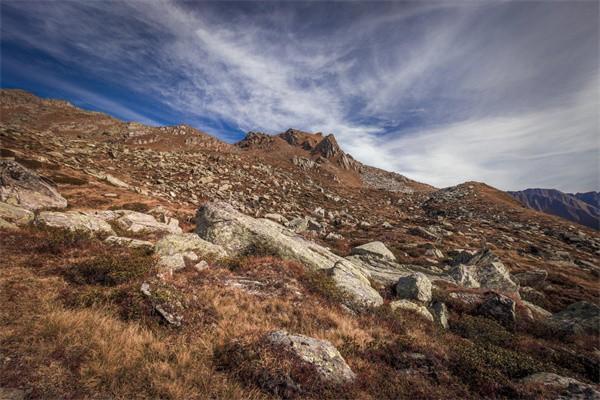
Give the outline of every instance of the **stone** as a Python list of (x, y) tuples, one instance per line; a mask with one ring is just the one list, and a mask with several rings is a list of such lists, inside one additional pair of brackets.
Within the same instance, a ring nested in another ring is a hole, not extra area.
[(26, 225), (33, 221), (34, 217), (34, 213), (31, 211), (8, 203), (0, 202), (0, 218), (8, 222), (12, 223), (16, 225)]
[(39, 213), (35, 220), (35, 223), (40, 226), (54, 228), (66, 229), (75, 232), (82, 232), (88, 234), (96, 234), (115, 235), (115, 233), (110, 225), (102, 219), (84, 212), (73, 211), (61, 212), (44, 211)]
[(297, 233), (300, 233), (305, 231), (308, 230), (309, 225), (307, 219), (298, 217), (299, 218), (295, 218), (288, 223), (287, 226), (289, 229)]
[(414, 312), (431, 322), (434, 322), (434, 318), (430, 311), (424, 306), (410, 301), (405, 299), (401, 299), (403, 300), (398, 300), (390, 302), (390, 308), (394, 311), (399, 310), (397, 309)]
[(531, 315), (532, 319), (537, 320), (544, 320), (551, 316), (553, 314), (552, 313), (545, 309), (541, 307), (526, 300), (521, 300), (522, 304), (531, 312)]
[(546, 296), (541, 292), (531, 287), (526, 286), (519, 288), (519, 292), (521, 299), (526, 300), (535, 304), (543, 304), (545, 300)]
[(450, 275), (459, 285), (469, 288), (484, 288), (497, 290), (512, 293), (518, 293), (518, 284), (512, 280), (507, 269), (497, 256), (487, 249), (483, 249), (476, 254), (464, 264), (457, 265), (451, 269)]
[(209, 264), (204, 260), (199, 261), (201, 262), (196, 263), (193, 267), (197, 272), (203, 271), (209, 268)]
[(449, 313), (446, 304), (442, 302), (436, 301), (430, 307), (430, 311), (433, 316), (434, 320), (437, 324), (439, 326), (444, 329), (448, 329), (449, 325), (448, 320)]
[(0, 160), (0, 201), (14, 205), (33, 211), (41, 209), (59, 209), (67, 207), (67, 200), (62, 197), (50, 181), (41, 177), (37, 174), (14, 161), (8, 160)]
[(365, 275), (353, 264), (346, 260), (341, 260), (335, 264), (333, 268), (329, 270), (329, 274), (333, 279), (338, 289), (350, 297), (353, 304), (362, 307), (377, 307), (383, 304), (383, 299), (379, 293), (373, 288)]
[(381, 296), (372, 288), (368, 279), (357, 267), (349, 261), (333, 253), (324, 247), (303, 238), (281, 225), (267, 219), (256, 219), (241, 213), (225, 202), (212, 202), (205, 205), (198, 210), (196, 231), (200, 237), (214, 244), (222, 246), (229, 255), (234, 256), (248, 253), (257, 247), (267, 247), (279, 257), (295, 260), (305, 265), (310, 270), (329, 270), (337, 286), (347, 294), (357, 306), (375, 306), (383, 303)]
[(395, 286), (395, 293), (400, 298), (415, 300), (426, 303), (431, 301), (432, 295), (431, 291), (432, 287), (431, 281), (423, 274), (419, 272), (417, 272), (399, 279)]
[(345, 238), (341, 235), (334, 232), (329, 232), (325, 238), (325, 239), (330, 240), (341, 240)]
[(411, 228), (408, 232), (409, 234), (422, 237), (429, 240), (435, 241), (439, 239), (438, 235), (430, 231), (425, 228), (419, 226), (417, 227)]
[(18, 226), (15, 224), (7, 221), (1, 218), (0, 219), (0, 229), (11, 230), (19, 230), (19, 226)]
[(587, 384), (573, 378), (561, 376), (554, 373), (545, 372), (541, 372), (527, 376), (520, 381), (523, 383), (527, 383), (540, 384), (562, 390), (558, 397), (551, 398), (554, 400), (600, 400), (600, 393), (594, 385)]
[(347, 364), (339, 352), (329, 341), (310, 337), (302, 335), (294, 335), (284, 331), (277, 331), (266, 334), (265, 339), (268, 343), (279, 347), (286, 352), (313, 366), (318, 375), (323, 381), (336, 384), (340, 384), (349, 383), (355, 380), (356, 376)]
[(439, 249), (435, 248), (430, 248), (426, 250), (425, 255), (429, 257), (434, 257), (432, 258), (440, 259), (444, 258), (444, 254)]
[(395, 261), (397, 259), (394, 255), (382, 242), (378, 241), (372, 241), (374, 242), (367, 243), (360, 246), (355, 247), (351, 250), (351, 254), (355, 255), (359, 255), (361, 254), (375, 256)]
[(114, 186), (122, 188), (126, 188), (126, 189), (130, 187), (128, 184), (117, 178), (111, 175), (107, 174), (104, 176), (104, 180), (110, 184)]
[(185, 259), (182, 253), (178, 253), (176, 254), (160, 256), (156, 264), (160, 271), (175, 271), (180, 270), (186, 267)]
[(173, 234), (182, 233), (182, 229), (178, 226), (170, 225), (157, 221), (152, 215), (126, 210), (118, 210), (122, 215), (114, 221), (118, 227), (127, 232), (132, 234), (145, 233), (151, 234), (152, 233), (171, 233)]
[(222, 258), (228, 256), (224, 248), (204, 240), (195, 233), (183, 233), (181, 234), (174, 234), (168, 235), (162, 238), (156, 243), (155, 248), (156, 253), (161, 256), (179, 254), (189, 252), (193, 252), (201, 257), (207, 257)]
[(519, 272), (512, 275), (514, 281), (518, 283), (522, 286), (528, 286), (534, 288), (540, 288), (544, 286), (546, 280), (548, 275), (548, 271), (541, 269), (536, 270)]
[(575, 334), (599, 335), (600, 331), (600, 307), (594, 304), (585, 301), (581, 301), (570, 305), (564, 310), (553, 315), (545, 321), (548, 325), (562, 333), (570, 335)]
[(154, 246), (152, 242), (141, 240), (124, 237), (114, 236), (108, 236), (104, 241), (109, 244), (119, 246), (145, 250), (149, 251), (153, 250)]
[(511, 326), (516, 320), (516, 305), (514, 301), (508, 297), (497, 293), (492, 293), (486, 297), (483, 303), (478, 307), (477, 312), (479, 314), (496, 320), (506, 326)]

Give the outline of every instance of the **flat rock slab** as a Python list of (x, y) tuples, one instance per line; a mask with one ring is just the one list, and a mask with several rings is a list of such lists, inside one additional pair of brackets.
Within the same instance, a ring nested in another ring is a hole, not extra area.
[(0, 201), (18, 206), (32, 211), (47, 208), (61, 209), (67, 207), (67, 200), (57, 191), (52, 182), (39, 176), (39, 175), (16, 162), (11, 160), (0, 160)]
[(13, 205), (8, 203), (0, 202), (0, 218), (8, 222), (18, 225), (26, 225), (33, 221), (34, 217), (34, 213), (31, 211), (24, 208)]
[(374, 242), (367, 243), (360, 246), (354, 247), (351, 251), (351, 255), (364, 254), (379, 257), (393, 261), (397, 260), (394, 255), (382, 242), (378, 241), (372, 241)]
[(98, 234), (115, 235), (115, 233), (110, 225), (106, 221), (83, 212), (74, 211), (60, 212), (45, 211), (38, 214), (35, 221), (38, 225), (47, 227), (65, 229), (75, 232), (76, 231), (92, 234)]

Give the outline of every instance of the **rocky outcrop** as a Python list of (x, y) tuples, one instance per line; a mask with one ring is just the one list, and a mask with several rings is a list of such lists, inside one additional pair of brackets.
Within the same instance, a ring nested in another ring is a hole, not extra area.
[(67, 201), (58, 192), (51, 182), (41, 177), (34, 172), (24, 167), (15, 161), (5, 160), (0, 160), (0, 201), (15, 205), (30, 210), (36, 210), (50, 208), (58, 209), (67, 207)]
[(45, 211), (38, 214), (35, 220), (35, 223), (40, 226), (54, 228), (64, 229), (76, 232), (81, 232), (87, 234), (116, 235), (111, 226), (104, 220), (88, 213), (80, 212), (76, 211), (58, 212)]
[(423, 274), (417, 272), (399, 279), (395, 286), (395, 293), (400, 298), (414, 300), (425, 303), (430, 302), (432, 297), (432, 285), (430, 280)]
[(570, 305), (564, 310), (551, 316), (545, 321), (549, 326), (565, 334), (581, 334), (598, 335), (600, 332), (600, 307), (594, 304), (582, 301)]
[(485, 288), (514, 293), (518, 291), (518, 284), (512, 280), (506, 267), (497, 256), (488, 249), (482, 249), (474, 255), (464, 264), (456, 265), (449, 273), (459, 285), (470, 288)]
[(276, 331), (267, 334), (265, 338), (267, 342), (278, 347), (283, 351), (288, 353), (313, 366), (322, 380), (329, 383), (342, 384), (352, 382), (356, 377), (339, 352), (329, 341), (309, 337), (302, 335), (294, 335), (290, 334), (285, 331)]
[(554, 400), (600, 400), (600, 393), (594, 385), (587, 384), (573, 378), (561, 376), (554, 373), (545, 372), (541, 372), (525, 377), (520, 382), (527, 383), (540, 384), (558, 389), (561, 391), (560, 395), (550, 398)]
[(26, 225), (33, 221), (34, 217), (34, 213), (24, 208), (19, 207), (6, 203), (0, 202), (0, 218), (10, 223), (17, 225)]
[(360, 305), (376, 306), (382, 304), (382, 298), (369, 284), (368, 277), (360, 271), (358, 267), (321, 246), (300, 237), (293, 232), (270, 220), (252, 218), (237, 211), (231, 205), (221, 202), (213, 202), (205, 205), (198, 210), (196, 232), (204, 239), (218, 245), (222, 246), (229, 255), (250, 254), (257, 249), (263, 249), (281, 257), (295, 260), (314, 270), (329, 270), (338, 287), (345, 292)]
[(121, 216), (116, 219), (115, 222), (118, 227), (128, 233), (134, 234), (143, 233), (170, 233), (174, 234), (181, 233), (182, 229), (180, 228), (177, 220), (172, 219), (170, 224), (163, 223), (156, 220), (152, 215), (126, 210), (117, 211)]

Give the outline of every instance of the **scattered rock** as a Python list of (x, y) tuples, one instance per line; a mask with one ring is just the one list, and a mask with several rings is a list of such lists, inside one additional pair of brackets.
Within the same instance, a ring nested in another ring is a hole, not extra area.
[(281, 346), (282, 350), (288, 352), (314, 367), (319, 375), (324, 381), (337, 384), (342, 384), (352, 382), (356, 377), (339, 352), (329, 341), (313, 338), (302, 335), (294, 335), (290, 334), (285, 331), (275, 331), (266, 335), (266, 341), (274, 345)]
[(556, 400), (600, 400), (600, 392), (594, 386), (584, 383), (573, 378), (561, 376), (554, 373), (542, 372), (525, 377), (520, 381), (524, 383), (530, 383), (541, 384), (559, 389), (562, 391), (558, 397), (554, 398)]
[(401, 299), (403, 300), (398, 300), (390, 302), (390, 308), (394, 311), (399, 309), (414, 312), (426, 319), (434, 323), (434, 318), (430, 311), (425, 306), (417, 304), (405, 299)]
[(355, 247), (351, 250), (351, 254), (356, 255), (366, 255), (375, 256), (383, 258), (394, 261), (397, 259), (392, 252), (380, 241), (372, 241), (374, 242), (367, 243), (360, 246)]
[(422, 273), (417, 272), (399, 279), (395, 286), (396, 295), (401, 298), (415, 300), (426, 303), (431, 301), (432, 295), (431, 291), (432, 287), (431, 281)]
[(448, 321), (448, 315), (449, 317), (448, 309), (445, 303), (437, 301), (430, 306), (430, 311), (433, 316), (434, 320), (438, 325), (444, 329), (448, 329), (449, 326)]
[(5, 160), (0, 160), (0, 201), (19, 206), (29, 210), (37, 210), (47, 208), (54, 208), (58, 209), (67, 207), (67, 201), (60, 195), (51, 182), (41, 177), (34, 172), (24, 167), (15, 161)]
[(508, 297), (497, 293), (494, 293), (487, 296), (482, 304), (478, 308), (477, 313), (484, 316), (494, 319), (506, 326), (511, 326), (516, 320), (516, 305), (514, 301)]
[(483, 249), (477, 253), (465, 264), (456, 265), (449, 273), (459, 285), (470, 288), (478, 288), (480, 287), (514, 293), (518, 292), (518, 285), (511, 278), (507, 269), (497, 256), (488, 249)]

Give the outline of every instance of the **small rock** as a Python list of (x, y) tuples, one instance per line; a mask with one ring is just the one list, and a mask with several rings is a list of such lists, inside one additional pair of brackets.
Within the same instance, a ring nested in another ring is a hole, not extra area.
[(494, 319), (506, 326), (512, 325), (516, 320), (516, 306), (514, 301), (508, 297), (497, 293), (490, 294), (492, 295), (487, 296), (483, 303), (477, 309), (478, 314)]
[(374, 242), (367, 243), (360, 246), (355, 247), (351, 250), (351, 254), (356, 255), (362, 254), (376, 256), (388, 259), (394, 261), (397, 259), (392, 252), (380, 241), (372, 241)]
[(426, 319), (434, 323), (434, 318), (430, 311), (425, 306), (416, 304), (406, 299), (401, 299), (403, 300), (398, 300), (390, 302), (390, 308), (394, 311), (400, 309), (414, 312)]
[(449, 325), (448, 324), (448, 310), (446, 304), (442, 302), (436, 301), (431, 305), (430, 310), (436, 323), (444, 329), (448, 329)]

